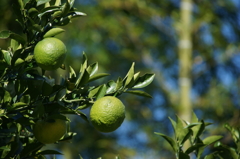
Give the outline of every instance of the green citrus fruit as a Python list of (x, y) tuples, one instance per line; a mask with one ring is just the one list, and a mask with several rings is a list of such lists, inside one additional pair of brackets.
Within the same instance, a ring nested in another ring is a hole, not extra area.
[(40, 67), (45, 70), (54, 70), (60, 67), (63, 63), (65, 59), (67, 50), (65, 44), (60, 40), (56, 38), (46, 38), (41, 41), (37, 43), (34, 49), (34, 57), (36, 61), (39, 66)]
[(63, 136), (66, 132), (67, 125), (65, 120), (57, 119), (51, 119), (46, 121), (42, 120), (38, 120), (34, 126), (33, 129), (33, 133), (36, 139), (42, 143), (47, 144), (53, 143), (57, 141), (63, 137)]
[(105, 96), (96, 101), (93, 105), (90, 111), (90, 119), (93, 125), (98, 131), (103, 132), (111, 132), (117, 129), (121, 125), (124, 120), (125, 116), (125, 107), (121, 101), (118, 98), (110, 96)]

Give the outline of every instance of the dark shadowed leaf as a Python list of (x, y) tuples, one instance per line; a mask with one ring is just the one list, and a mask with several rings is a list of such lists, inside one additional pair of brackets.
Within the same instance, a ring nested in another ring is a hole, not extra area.
[(0, 39), (6, 39), (10, 38), (15, 40), (24, 45), (26, 43), (25, 39), (21, 36), (10, 31), (1, 31), (0, 34)]
[(185, 152), (185, 153), (189, 154), (195, 151), (196, 150), (197, 150), (201, 147), (206, 146), (202, 143), (198, 143), (188, 148)]
[(37, 154), (48, 155), (54, 154), (61, 155), (63, 154), (55, 150), (44, 150), (40, 152)]
[(179, 159), (190, 159), (190, 156), (187, 154), (183, 152), (179, 152)]
[(153, 97), (149, 94), (143, 91), (139, 90), (129, 90), (123, 93), (129, 93), (141, 96), (151, 98)]

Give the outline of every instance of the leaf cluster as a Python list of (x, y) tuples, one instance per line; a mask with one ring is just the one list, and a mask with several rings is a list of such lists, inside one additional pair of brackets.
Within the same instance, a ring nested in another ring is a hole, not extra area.
[[(216, 135), (212, 135), (207, 137), (203, 139), (201, 138), (205, 135), (202, 133), (206, 130), (206, 126), (210, 125), (210, 123), (203, 122), (205, 121), (203, 120), (199, 120), (195, 114), (193, 112), (192, 116), (192, 120), (191, 123), (185, 121), (181, 119), (177, 116), (175, 122), (173, 119), (169, 118), (173, 127), (174, 131), (174, 137), (171, 137), (161, 133), (156, 132), (154, 133), (164, 138), (171, 146), (174, 152), (177, 159), (190, 159), (190, 154), (194, 153), (197, 159), (203, 158), (206, 159), (217, 159), (215, 158), (222, 159), (229, 158), (234, 159), (238, 159), (240, 156), (239, 145), (240, 147), (240, 139), (239, 134), (240, 130), (234, 128), (227, 124), (225, 124), (225, 128), (227, 128), (231, 134), (235, 144), (234, 146), (229, 146), (224, 144), (220, 141), (223, 137), (224, 136)], [(208, 146), (213, 144), (215, 149), (212, 153), (206, 155), (205, 156), (204, 151)], [(183, 150), (185, 144), (186, 145), (188, 146), (185, 146), (186, 150)]]
[[(11, 39), (10, 47), (6, 50), (0, 49), (0, 158), (4, 159), (15, 158), (43, 158), (47, 154), (60, 154), (59, 152), (51, 150), (39, 151), (44, 145), (35, 139), (32, 133), (33, 126), (37, 120), (41, 119), (45, 120), (52, 119), (62, 119), (68, 121), (70, 120), (64, 115), (71, 114), (77, 115), (88, 122), (87, 115), (80, 110), (88, 108), (98, 99), (104, 96), (118, 96), (124, 93), (129, 93), (151, 98), (149, 94), (139, 89), (146, 87), (153, 81), (155, 74), (150, 74), (140, 75), (140, 72), (135, 73), (133, 64), (124, 78), (119, 77), (116, 81), (112, 80), (100, 85), (94, 85), (93, 81), (110, 75), (106, 73), (98, 73), (98, 63), (88, 64), (87, 56), (84, 52), (79, 71), (77, 73), (70, 65), (68, 74), (66, 78), (62, 78), (60, 83), (56, 84), (55, 79), (45, 76), (45, 70), (40, 70), (37, 65), (34, 59), (33, 50), (36, 44), (44, 38), (55, 36), (65, 31), (57, 26), (67, 25), (73, 18), (86, 15), (76, 10), (73, 6), (74, 0), (67, 1), (62, 4), (60, 0), (19, 0), (12, 3), (17, 16), (17, 21), (21, 26), (23, 31), (23, 35), (17, 34), (10, 31), (0, 31), (0, 39)], [(71, 139), (76, 133), (69, 132), (58, 142), (63, 142)], [(62, 69), (66, 68), (63, 65)]]

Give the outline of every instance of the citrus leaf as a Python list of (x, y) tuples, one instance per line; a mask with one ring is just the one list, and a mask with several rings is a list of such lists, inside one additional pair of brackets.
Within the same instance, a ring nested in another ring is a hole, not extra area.
[(67, 2), (63, 5), (62, 10), (62, 16), (63, 16), (67, 15), (71, 7), (68, 1), (65, 1)]
[(123, 87), (123, 79), (120, 77), (119, 77), (116, 83), (115, 91), (117, 91)]
[(78, 89), (79, 87), (84, 85), (85, 84), (89, 81), (89, 76), (90, 76), (88, 72), (86, 70), (86, 68), (81, 74), (79, 78), (77, 79), (76, 84), (75, 84)]
[(185, 153), (189, 154), (195, 151), (196, 150), (197, 150), (202, 147), (206, 145), (202, 143), (196, 143), (196, 144), (188, 148)]
[(50, 0), (37, 0), (37, 6), (44, 4), (48, 2), (50, 2)]
[(176, 138), (176, 127), (177, 123), (172, 119), (169, 117), (169, 119), (171, 123), (174, 130), (175, 136)]
[(130, 91), (126, 91), (125, 93), (129, 93), (141, 96), (151, 98), (153, 97), (147, 93), (143, 91), (137, 90), (128, 90)]
[(106, 94), (110, 94), (115, 92), (116, 90), (116, 88), (117, 84), (112, 80), (111, 80), (107, 83), (107, 87)]
[(221, 139), (223, 136), (215, 135), (211, 136), (210, 136), (204, 139), (203, 142), (205, 145), (209, 145)]
[(225, 124), (224, 127), (230, 132), (232, 137), (236, 143), (239, 141), (240, 137), (239, 131), (232, 127), (228, 124)]
[(183, 152), (179, 152), (179, 158), (182, 159), (190, 159), (190, 156), (187, 154)]
[(69, 17), (73, 18), (82, 16), (86, 16), (87, 14), (82, 12), (76, 11), (75, 12), (71, 12), (67, 15), (72, 15)]
[(52, 18), (55, 18), (61, 15), (61, 11), (59, 11), (60, 9), (60, 7), (46, 7), (39, 15), (38, 13), (38, 17), (41, 19), (44, 15), (53, 13), (52, 16)]
[(70, 65), (69, 67), (69, 71), (70, 69), (69, 74), (69, 78), (77, 77), (76, 76), (76, 74), (74, 70)]
[(133, 87), (134, 88), (142, 88), (148, 86), (153, 80), (155, 76), (155, 74), (146, 74), (142, 76), (138, 78), (138, 79)]
[(165, 135), (161, 133), (155, 132), (154, 131), (155, 134), (160, 136), (164, 138), (171, 146), (173, 148), (174, 152), (177, 152), (178, 148), (177, 147), (177, 142), (176, 144), (175, 140), (172, 139), (172, 138)]
[(131, 88), (130, 85), (130, 83), (131, 85), (133, 80), (134, 82), (134, 67), (135, 63), (133, 62), (130, 69), (129, 70), (127, 74), (124, 79), (125, 83), (124, 84), (126, 88)]
[(19, 42), (24, 45), (26, 43), (25, 39), (21, 36), (10, 31), (1, 31), (0, 34), (0, 39), (6, 39), (10, 38), (15, 40)]
[(177, 139), (178, 140), (180, 144), (184, 144), (182, 143), (187, 139), (185, 139), (188, 135), (189, 134), (189, 130), (185, 128), (184, 127), (183, 122), (177, 115), (176, 129), (176, 133), (175, 131)]
[(42, 95), (45, 96), (49, 96), (51, 93), (53, 89), (53, 88), (50, 84), (45, 81), (44, 80), (42, 87)]
[(107, 88), (105, 84), (104, 84), (102, 85), (101, 85), (97, 93), (96, 94), (96, 100), (97, 100), (105, 96)]
[(1, 50), (1, 51), (3, 55), (4, 59), (8, 65), (11, 65), (11, 62), (12, 58), (9, 51), (3, 50)]
[(90, 75), (90, 77), (94, 75), (98, 70), (98, 63), (95, 63), (91, 64), (89, 67), (88, 65), (87, 71)]
[(44, 34), (43, 38), (46, 38), (55, 36), (65, 31), (64, 29), (58, 28), (53, 28), (51, 29), (47, 32)]
[(97, 80), (97, 79), (105, 77), (111, 75), (107, 73), (98, 73), (100, 74), (96, 74), (90, 77), (88, 81), (89, 82)]

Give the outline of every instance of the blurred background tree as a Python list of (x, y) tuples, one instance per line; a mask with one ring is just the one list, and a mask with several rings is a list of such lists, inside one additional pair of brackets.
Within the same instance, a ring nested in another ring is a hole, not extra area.
[[(84, 158), (114, 158), (117, 154), (122, 158), (141, 159), (174, 158), (168, 143), (154, 134), (155, 131), (167, 134), (171, 134), (173, 130), (167, 116), (173, 117), (181, 108), (179, 104), (180, 99), (179, 74), (179, 30), (188, 28), (182, 28), (180, 11), (181, 7), (181, 0), (127, 0), (104, 1), (92, 0), (75, 0), (75, 7), (88, 15), (72, 22), (69, 26), (63, 27), (67, 31), (58, 37), (64, 41), (68, 49), (68, 55), (66, 66), (70, 65), (74, 68), (79, 68), (83, 50), (88, 56), (90, 62), (99, 62), (100, 70), (110, 72), (113, 79), (125, 75), (132, 62), (136, 62), (136, 70), (144, 72), (152, 72), (156, 74), (155, 82), (145, 90), (152, 95), (154, 99), (148, 99), (135, 96), (124, 95), (120, 96), (126, 106), (127, 118), (119, 129), (113, 133), (103, 134), (98, 132), (90, 125), (80, 118), (70, 117), (73, 122), (71, 129), (77, 133), (72, 143), (62, 143), (58, 145), (51, 145), (62, 151), (66, 156), (57, 156), (57, 158), (79, 158), (79, 153)], [(234, 126), (238, 126), (240, 103), (239, 99), (240, 89), (240, 2), (236, 0), (221, 0), (217, 1), (199, 0), (192, 0), (192, 7), (190, 35), (192, 46), (191, 67), (189, 76), (191, 83), (190, 97), (194, 112), (199, 118), (214, 123), (206, 134), (221, 134), (226, 136), (223, 141), (227, 144), (231, 144), (222, 125), (227, 122)], [(18, 33), (18, 27), (11, 5), (11, 1), (3, 0), (0, 6), (1, 11), (0, 30), (11, 30)], [(6, 48), (9, 41), (0, 40), (0, 48)], [(59, 76), (63, 73), (59, 70), (50, 73), (54, 76)]]

